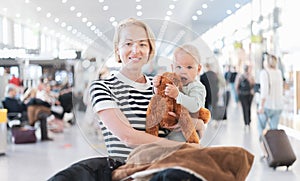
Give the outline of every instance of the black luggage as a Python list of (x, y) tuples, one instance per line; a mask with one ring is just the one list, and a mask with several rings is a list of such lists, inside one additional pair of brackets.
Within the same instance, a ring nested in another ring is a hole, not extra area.
[(222, 97), (223, 100), (219, 102), (223, 103), (221, 104), (223, 105), (218, 105), (214, 108), (212, 108), (212, 118), (215, 120), (226, 120), (227, 118), (227, 108), (229, 103), (230, 95), (230, 91), (227, 90), (223, 92)]
[(262, 137), (263, 144), (265, 148), (266, 154), (267, 152), (266, 158), (269, 166), (274, 168), (272, 169), (276, 169), (279, 166), (286, 166), (287, 168), (293, 164), (296, 159), (296, 157), (293, 150), (291, 145), (289, 139), (284, 130), (268, 130)]
[(216, 107), (212, 109), (212, 117), (213, 119), (219, 121), (228, 119), (227, 118), (227, 108), (228, 107), (224, 106), (217, 105)]

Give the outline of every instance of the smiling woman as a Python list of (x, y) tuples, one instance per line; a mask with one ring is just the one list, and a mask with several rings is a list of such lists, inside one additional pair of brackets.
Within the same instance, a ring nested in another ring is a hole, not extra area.
[[(145, 132), (146, 120), (146, 113), (148, 105), (153, 93), (152, 79), (142, 73), (142, 66), (152, 59), (155, 52), (154, 36), (150, 28), (142, 21), (130, 18), (121, 22), (117, 28), (114, 40), (114, 45), (116, 60), (121, 61), (122, 66), (116, 74), (102, 80), (94, 80), (90, 86), (90, 92), (91, 102), (94, 112), (97, 113), (100, 119), (99, 121), (109, 157), (100, 159), (95, 167), (96, 172), (101, 174), (101, 180), (110, 176), (112, 171), (125, 162), (132, 149), (140, 145), (156, 143), (162, 146), (166, 145), (177, 145), (178, 143), (160, 137), (154, 136)], [(177, 174), (181, 175), (179, 179), (187, 179), (192, 178), (199, 181), (195, 176), (185, 171), (179, 170), (175, 170), (164, 174), (167, 181), (171, 175)], [(58, 178), (64, 174), (58, 173), (53, 179)], [(87, 165), (91, 165), (90, 161)]]

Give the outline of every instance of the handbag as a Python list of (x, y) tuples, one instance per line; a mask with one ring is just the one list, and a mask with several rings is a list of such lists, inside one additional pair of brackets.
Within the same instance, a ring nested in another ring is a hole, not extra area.
[(29, 127), (15, 127), (17, 128), (13, 128), (12, 131), (13, 142), (16, 144), (31, 143), (35, 143), (37, 140), (35, 133), (35, 128)]

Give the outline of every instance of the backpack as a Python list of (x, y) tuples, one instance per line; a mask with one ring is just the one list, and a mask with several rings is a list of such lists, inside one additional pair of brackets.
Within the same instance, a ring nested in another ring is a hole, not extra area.
[(239, 83), (239, 93), (241, 94), (245, 94), (243, 95), (247, 94), (250, 94), (251, 90), (251, 86), (249, 81), (246, 77), (242, 76)]

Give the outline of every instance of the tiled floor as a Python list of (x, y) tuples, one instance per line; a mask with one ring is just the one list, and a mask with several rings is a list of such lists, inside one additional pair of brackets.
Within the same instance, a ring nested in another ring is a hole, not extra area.
[[(105, 154), (103, 143), (94, 133), (85, 131), (84, 113), (80, 112), (76, 112), (77, 124), (71, 127), (65, 129), (64, 133), (56, 134), (51, 135), (56, 140), (49, 142), (38, 142), (34, 144), (24, 144), (17, 145), (9, 143), (7, 147), (6, 155), (0, 157), (0, 181), (39, 181), (46, 180), (55, 173), (75, 162), (86, 158), (93, 157)], [(275, 171), (266, 164), (265, 160), (261, 160), (261, 153), (256, 128), (256, 116), (253, 110), (251, 129), (245, 129), (243, 124), (240, 105), (235, 106), (230, 106), (228, 112), (228, 120), (219, 122), (210, 122), (208, 126), (202, 142), (205, 146), (220, 145), (231, 145), (243, 147), (255, 155), (254, 163), (246, 181), (258, 181), (263, 180), (282, 181), (280, 180), (296, 181), (300, 181), (300, 137), (297, 139), (290, 137), (292, 145), (298, 159), (286, 172), (286, 167), (278, 167)]]

